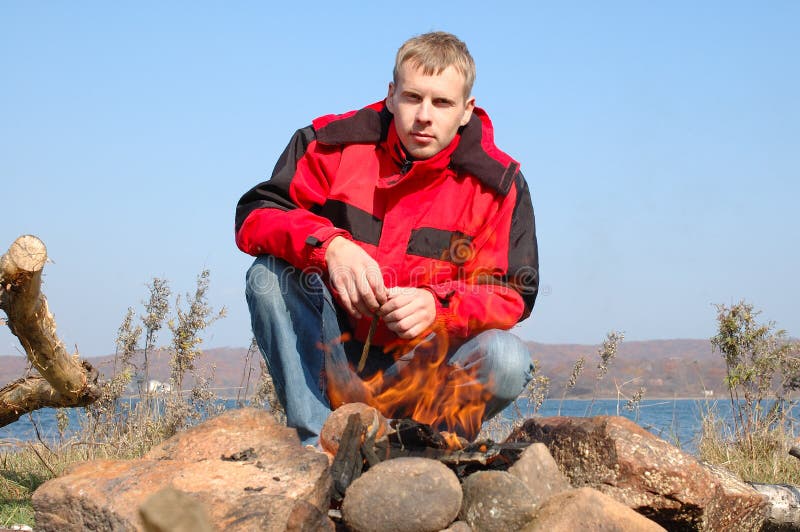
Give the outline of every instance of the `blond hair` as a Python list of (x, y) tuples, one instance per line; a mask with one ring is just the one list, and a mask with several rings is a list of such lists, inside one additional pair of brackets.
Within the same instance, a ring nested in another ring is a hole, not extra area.
[(465, 77), (464, 95), (466, 99), (470, 96), (476, 75), (476, 69), (474, 61), (465, 43), (452, 34), (446, 32), (436, 31), (413, 37), (405, 42), (398, 50), (393, 73), (393, 82), (397, 84), (399, 68), (406, 62), (411, 62), (412, 65), (422, 69), (424, 75), (437, 75), (442, 73), (447, 67), (452, 66)]

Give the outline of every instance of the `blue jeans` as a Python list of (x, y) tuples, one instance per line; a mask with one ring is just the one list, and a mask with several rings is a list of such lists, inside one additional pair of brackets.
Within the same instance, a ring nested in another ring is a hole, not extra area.
[[(254, 336), (270, 372), (280, 401), (286, 412), (288, 425), (295, 428), (304, 444), (316, 444), (321, 428), (331, 411), (326, 389), (330, 382), (340, 383), (337, 389), (344, 392), (347, 402), (360, 401), (359, 386), (353, 386), (350, 397), (347, 384), (357, 384), (380, 370), (384, 372), (384, 380), (388, 381), (434, 342), (436, 338), (430, 338), (399, 358), (387, 353), (379, 346), (371, 346), (366, 366), (359, 376), (354, 370), (361, 356), (363, 344), (348, 337), (349, 323), (346, 315), (336, 302), (318, 274), (305, 273), (282, 260), (266, 254), (257, 258), (247, 273), (246, 293)], [(487, 330), (460, 345), (447, 351), (446, 360), (454, 372), (467, 370), (484, 388), (486, 404), (484, 419), (488, 419), (501, 411), (519, 395), (532, 376), (533, 366), (530, 354), (524, 343), (511, 333), (499, 330)]]

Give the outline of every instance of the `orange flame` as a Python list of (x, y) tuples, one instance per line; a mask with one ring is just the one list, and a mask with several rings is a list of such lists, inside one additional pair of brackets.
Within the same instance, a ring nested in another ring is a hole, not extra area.
[[(404, 353), (408, 353), (412, 347), (416, 347), (414, 356), (395, 355), (395, 367), (400, 371), (389, 373), (380, 371), (363, 381), (357, 377), (338, 381), (328, 374), (328, 395), (333, 409), (347, 402), (360, 401), (374, 407), (388, 418), (410, 418), (418, 422), (428, 424), (436, 430), (446, 430), (452, 433), (445, 438), (451, 448), (461, 448), (457, 434), (472, 440), (480, 430), (486, 404), (490, 396), (486, 388), (475, 377), (476, 368), (452, 367), (446, 363), (448, 348), (446, 332), (441, 330), (430, 340), (423, 340), (411, 345), (404, 343)], [(354, 376), (356, 370), (350, 368)]]

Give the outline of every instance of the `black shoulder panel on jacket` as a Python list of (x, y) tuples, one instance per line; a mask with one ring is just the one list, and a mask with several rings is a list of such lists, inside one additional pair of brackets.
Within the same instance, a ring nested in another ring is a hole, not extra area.
[(261, 208), (277, 208), (283, 210), (291, 210), (297, 207), (289, 200), (289, 190), (291, 182), (297, 168), (297, 163), (306, 152), (308, 147), (315, 139), (315, 133), (311, 125), (296, 131), (274, 167), (271, 179), (256, 186), (244, 194), (237, 204), (235, 220), (235, 229), (238, 233), (247, 216), (253, 211)]
[(357, 144), (378, 143), (386, 138), (389, 125), (393, 116), (385, 107), (379, 111), (367, 106), (348, 117), (332, 121), (316, 131), (316, 138), (321, 143), (329, 145)]
[(483, 147), (482, 140), (483, 130), (481, 120), (474, 113), (467, 124), (461, 128), (461, 139), (451, 158), (452, 164), (455, 169), (472, 174), (485, 184), (504, 195), (507, 195), (519, 170), (519, 163), (512, 162), (506, 166), (489, 155)]

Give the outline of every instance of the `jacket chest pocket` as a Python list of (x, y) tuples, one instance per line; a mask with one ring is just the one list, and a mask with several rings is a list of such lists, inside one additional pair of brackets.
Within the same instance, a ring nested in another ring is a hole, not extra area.
[(457, 231), (452, 231), (428, 227), (420, 227), (411, 231), (406, 251), (407, 255), (412, 255), (429, 258), (451, 263), (457, 266), (462, 266), (474, 257), (473, 236)]

